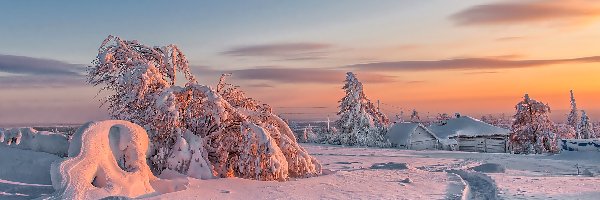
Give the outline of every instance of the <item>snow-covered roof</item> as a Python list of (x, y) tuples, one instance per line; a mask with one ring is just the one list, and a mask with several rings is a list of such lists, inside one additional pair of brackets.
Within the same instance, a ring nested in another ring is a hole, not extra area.
[(408, 145), (410, 142), (410, 138), (417, 128), (417, 127), (421, 127), (422, 128), (432, 135), (432, 136), (438, 138), (433, 133), (420, 123), (408, 122), (399, 122), (393, 124), (388, 131), (387, 135), (386, 136), (390, 142), (400, 145)]
[(440, 143), (444, 145), (457, 145), (458, 143), (458, 141), (454, 139), (439, 139)]
[(445, 123), (441, 124), (434, 124), (428, 127), (437, 137), (442, 138), (448, 138), (456, 136), (473, 136), (471, 137), (480, 136), (505, 135), (509, 135), (510, 131), (506, 129), (494, 126), (468, 116), (459, 116), (458, 118), (449, 119)]

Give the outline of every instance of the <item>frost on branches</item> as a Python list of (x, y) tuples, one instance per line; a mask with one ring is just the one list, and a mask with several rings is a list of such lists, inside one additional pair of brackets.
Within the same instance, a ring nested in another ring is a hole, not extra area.
[(515, 106), (516, 110), (514, 117), (515, 120), (512, 126), (512, 132), (510, 138), (514, 153), (534, 153), (555, 152), (558, 150), (556, 141), (557, 137), (554, 131), (554, 123), (549, 119), (550, 107), (543, 103), (530, 98), (528, 94), (525, 94), (524, 99)]
[[(346, 95), (338, 102), (340, 103), (338, 115), (340, 117), (336, 122), (336, 124), (339, 128), (339, 133), (335, 135), (339, 138), (339, 142), (344, 145), (375, 146), (383, 147), (389, 145), (389, 143), (384, 136), (386, 133), (386, 127), (389, 123), (389, 119), (382, 113), (374, 105), (365, 95), (363, 91), (363, 85), (352, 72), (348, 72), (346, 78), (345, 84), (343, 88)], [(332, 141), (336, 141), (336, 139), (329, 139)]]
[(410, 122), (414, 122), (416, 123), (421, 122), (421, 120), (419, 114), (416, 109), (413, 109), (411, 113), (410, 120)]
[[(160, 47), (149, 47), (134, 41), (123, 40), (117, 37), (109, 36), (102, 44), (96, 59), (88, 70), (88, 83), (95, 85), (102, 85), (101, 91), (105, 90), (112, 93), (104, 100), (113, 118), (130, 121), (144, 127), (150, 134), (151, 148), (148, 155), (149, 163), (154, 173), (160, 173), (167, 168), (195, 178), (230, 177), (237, 177), (261, 180), (285, 180), (289, 177), (308, 177), (320, 174), (320, 164), (296, 143), (296, 139), (286, 123), (274, 114), (269, 106), (244, 96), (243, 92), (237, 88), (225, 83), (223, 76), (216, 90), (204, 85), (199, 85), (190, 71), (186, 57), (175, 45)], [(184, 87), (175, 85), (177, 72), (184, 75), (185, 83)]]
[(592, 124), (589, 119), (589, 118), (584, 110), (582, 110), (581, 119), (579, 122), (577, 131), (581, 137), (577, 139), (586, 139), (597, 138), (597, 137), (594, 131)]

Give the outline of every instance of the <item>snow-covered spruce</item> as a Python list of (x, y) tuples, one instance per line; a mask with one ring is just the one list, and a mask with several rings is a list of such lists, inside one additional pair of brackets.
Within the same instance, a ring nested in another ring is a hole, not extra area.
[(120, 196), (135, 197), (155, 191), (149, 182), (157, 179), (152, 173), (146, 162), (145, 152), (147, 152), (149, 140), (146, 132), (142, 127), (126, 121), (116, 120), (90, 122), (84, 125), (75, 133), (69, 146), (68, 157), (54, 162), (51, 166), (51, 178), (55, 193), (49, 198), (54, 199), (98, 199), (110, 196)]
[[(579, 125), (579, 119), (577, 107), (576, 102), (574, 95), (573, 90), (570, 90), (570, 108), (571, 108), (567, 118), (567, 125), (568, 125), (574, 129), (572, 130), (577, 130), (577, 129)], [(580, 135), (579, 131), (573, 131), (575, 134), (575, 139), (581, 139), (581, 135)]]
[(535, 153), (556, 152), (558, 151), (554, 123), (549, 118), (550, 108), (548, 105), (530, 98), (528, 94), (525, 94), (523, 100), (516, 105), (516, 113), (514, 116), (514, 122), (512, 126), (512, 132), (510, 136), (510, 141), (514, 152), (519, 153)]
[(339, 118), (336, 122), (336, 124), (339, 128), (339, 132), (331, 136), (339, 137), (339, 139), (328, 139), (331, 141), (338, 141), (343, 145), (373, 146), (384, 147), (389, 146), (389, 142), (385, 139), (386, 127), (389, 123), (389, 119), (367, 98), (363, 91), (363, 85), (356, 77), (354, 73), (348, 72), (346, 77), (345, 84), (343, 87), (346, 95), (339, 101), (340, 105), (339, 106), (340, 111), (338, 113)]
[[(103, 85), (102, 89), (113, 93), (105, 100), (113, 118), (131, 121), (144, 127), (150, 133), (151, 149), (148, 156), (151, 169), (157, 174), (168, 168), (195, 178), (228, 177), (240, 177), (261, 180), (285, 180), (289, 177), (307, 177), (321, 174), (320, 164), (297, 144), (295, 137), (285, 122), (272, 113), (271, 107), (244, 96), (239, 88), (226, 83), (224, 75), (217, 86), (217, 90), (199, 84), (191, 73), (186, 59), (182, 52), (174, 45), (162, 47), (150, 47), (140, 44), (136, 41), (127, 41), (110, 35), (101, 45), (97, 58), (88, 70), (88, 82), (94, 85)], [(185, 75), (185, 86), (175, 85), (177, 71)]]
[(579, 139), (586, 139), (597, 138), (597, 136), (593, 129), (593, 127), (591, 123), (589, 118), (586, 113), (585, 110), (582, 110), (581, 119), (579, 122), (577, 130), (581, 138)]

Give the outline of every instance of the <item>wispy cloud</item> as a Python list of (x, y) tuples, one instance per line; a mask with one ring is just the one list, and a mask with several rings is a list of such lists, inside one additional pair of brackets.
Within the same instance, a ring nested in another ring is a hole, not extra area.
[(468, 75), (474, 75), (489, 74), (497, 74), (500, 72), (494, 71), (479, 71), (477, 72), (466, 72), (463, 74)]
[(68, 76), (62, 75), (50, 76), (29, 75), (25, 76), (12, 76), (0, 77), (0, 89), (38, 88), (58, 88), (78, 86), (84, 86), (86, 83), (85, 77), (81, 76)]
[(2, 89), (20, 88), (50, 88), (61, 87), (80, 86), (85, 84), (85, 78), (82, 74), (84, 71), (84, 65), (72, 64), (56, 60), (48, 59), (36, 58), (24, 56), (4, 55), (0, 55), (0, 72), (10, 73), (9, 75), (1, 76), (0, 79), (0, 84)]
[(421, 80), (418, 80), (414, 81), (410, 81), (404, 82), (407, 84), (420, 84), (425, 83), (428, 81)]
[[(255, 81), (266, 81), (269, 83), (252, 84), (247, 86), (256, 87), (265, 87), (274, 86), (276, 85), (271, 83), (305, 83), (340, 84), (345, 78), (346, 70), (338, 68), (293, 68), (277, 66), (258, 66), (254, 67), (245, 67), (244, 69), (226, 70), (220, 70), (208, 67), (192, 67), (194, 73), (204, 76), (218, 76), (223, 73), (230, 73), (233, 75), (233, 79)], [(395, 82), (397, 77), (370, 72), (362, 72), (357, 74), (357, 75), (361, 81), (373, 83), (380, 83)]]
[(585, 0), (532, 0), (528, 1), (500, 2), (497, 3), (473, 6), (452, 15), (449, 17), (458, 25), (488, 25), (511, 24), (521, 23), (544, 22), (561, 22), (575, 25), (597, 18), (600, 14), (600, 7), (597, 1)]
[(334, 45), (323, 43), (279, 43), (256, 45), (251, 45), (236, 47), (226, 51), (220, 53), (223, 55), (232, 56), (241, 56), (268, 57), (274, 57), (282, 59), (291, 60), (304, 60), (319, 59), (324, 57), (327, 53), (327, 51)]
[[(242, 69), (238, 70), (228, 71), (238, 78), (249, 80), (260, 80), (271, 81), (281, 83), (339, 83), (344, 80), (346, 71), (336, 69), (318, 68), (285, 68), (263, 67), (258, 68)], [(366, 72), (364, 73), (359, 73), (358, 76), (361, 81), (375, 83), (394, 82), (396, 77), (392, 76)]]
[(263, 88), (271, 88), (275, 87), (274, 85), (265, 83), (259, 83), (257, 84), (253, 84), (247, 85), (248, 87)]
[(58, 75), (77, 76), (83, 71), (84, 67), (83, 65), (72, 64), (60, 61), (48, 59), (36, 58), (23, 56), (5, 55), (0, 55), (0, 72), (4, 72), (16, 74), (33, 75)]
[(496, 41), (501, 42), (514, 41), (518, 40), (522, 40), (526, 38), (527, 37), (517, 36), (513, 36), (511, 37), (501, 37), (496, 39)]
[(497, 58), (465, 58), (441, 60), (421, 61), (406, 61), (384, 62), (379, 62), (359, 64), (350, 65), (342, 68), (366, 71), (420, 71), (443, 70), (470, 70), (493, 69), (504, 69), (521, 68), (545, 66), (558, 64), (579, 63), (595, 63), (600, 62), (600, 56), (595, 56), (591, 57), (586, 57), (567, 59), (530, 60), (512, 60)]

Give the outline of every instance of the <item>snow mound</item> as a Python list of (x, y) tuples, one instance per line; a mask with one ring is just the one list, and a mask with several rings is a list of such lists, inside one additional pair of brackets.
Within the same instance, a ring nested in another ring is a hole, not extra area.
[(487, 173), (505, 173), (506, 170), (504, 166), (499, 164), (493, 163), (487, 163), (474, 167), (470, 168), (470, 169), (478, 172)]
[(4, 146), (26, 150), (31, 150), (40, 152), (44, 152), (56, 155), (63, 157), (67, 155), (69, 143), (67, 136), (61, 133), (56, 133), (45, 131), (38, 131), (34, 129), (29, 127), (23, 128), (14, 128), (6, 130), (0, 130), (0, 146)]
[(146, 153), (148, 149), (148, 135), (142, 127), (126, 121), (116, 120), (106, 120), (108, 121), (90, 122), (82, 126), (74, 135), (68, 151), (68, 157), (54, 162), (51, 167), (51, 178), (55, 192), (51, 198), (60, 199), (100, 199), (105, 197), (116, 196), (136, 197), (155, 191), (149, 182), (157, 179), (151, 172), (146, 162)]
[(408, 169), (408, 164), (404, 163), (399, 163), (389, 162), (387, 163), (376, 163), (371, 166), (370, 169), (379, 169), (396, 170), (403, 170)]
[(106, 197), (99, 200), (131, 200), (131, 198), (122, 196), (109, 196), (111, 197)]

